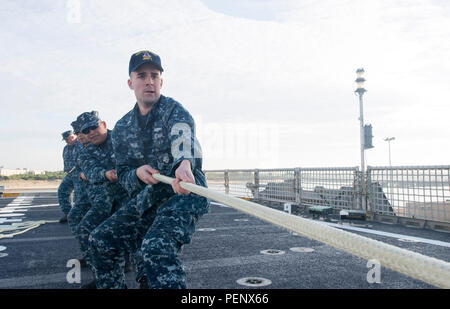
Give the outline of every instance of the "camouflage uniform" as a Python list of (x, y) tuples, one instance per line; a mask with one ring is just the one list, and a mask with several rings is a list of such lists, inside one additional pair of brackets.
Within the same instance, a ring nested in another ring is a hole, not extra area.
[(73, 168), (75, 167), (76, 161), (75, 153), (77, 148), (81, 146), (81, 143), (77, 141), (72, 145), (66, 145), (63, 150), (64, 172), (67, 173), (58, 188), (58, 201), (62, 211), (66, 216), (71, 209), (72, 205), (71, 204), (70, 196), (74, 188), (74, 175)]
[(114, 183), (110, 182), (105, 176), (105, 172), (109, 170), (115, 169), (115, 163), (111, 137), (111, 130), (108, 130), (106, 142), (98, 146), (89, 143), (80, 153), (80, 158), (82, 170), (89, 182), (89, 196), (91, 203), (91, 207), (81, 221), (75, 228), (74, 231), (80, 243), (81, 248), (83, 252), (87, 251), (86, 260), (90, 266), (90, 256), (88, 244), (89, 234), (106, 219), (128, 199), (128, 195), (118, 182)]
[[(120, 182), (132, 198), (127, 204), (91, 233), (90, 242), (95, 250), (93, 262), (97, 270), (97, 288), (125, 288), (125, 283), (122, 268), (125, 259), (117, 253), (124, 250), (131, 252), (137, 250), (134, 257), (137, 264), (137, 280), (151, 288), (186, 288), (186, 280), (184, 267), (178, 256), (183, 245), (189, 243), (194, 232), (198, 218), (209, 211), (209, 200), (194, 194), (186, 195), (175, 195), (171, 186), (161, 183), (154, 185), (147, 185), (140, 181), (136, 175), (136, 169), (141, 166), (147, 164), (156, 169), (162, 174), (173, 177), (178, 164), (185, 159), (189, 160), (197, 184), (206, 187), (206, 179), (201, 169), (202, 163), (200, 146), (195, 137), (194, 120), (181, 104), (170, 98), (161, 96), (146, 118), (146, 122), (140, 125), (138, 104), (118, 122), (113, 131), (113, 143), (116, 156), (117, 172)], [(171, 150), (182, 133), (175, 129), (179, 123), (191, 134), (190, 144), (191, 148), (187, 149), (188, 155), (173, 154)]]
[[(75, 160), (76, 162), (75, 169), (73, 172), (75, 176), (74, 178), (74, 204), (67, 217), (69, 225), (73, 233), (75, 233), (75, 229), (87, 212), (91, 206), (90, 201), (88, 195), (88, 183), (80, 178), (81, 171), (81, 166), (80, 153), (85, 146), (79, 143), (80, 146), (76, 148), (75, 155)], [(74, 129), (74, 133), (80, 132), (80, 125), (76, 120), (71, 124)], [(85, 254), (85, 252), (82, 253)]]
[(74, 201), (73, 206), (70, 211), (67, 217), (69, 225), (72, 231), (75, 232), (75, 227), (78, 225), (89, 209), (91, 205), (88, 195), (88, 183), (84, 181), (80, 178), (81, 168), (79, 154), (83, 149), (84, 146), (80, 146), (82, 147), (77, 148), (77, 164), (73, 172), (74, 176), (73, 178), (74, 188)]

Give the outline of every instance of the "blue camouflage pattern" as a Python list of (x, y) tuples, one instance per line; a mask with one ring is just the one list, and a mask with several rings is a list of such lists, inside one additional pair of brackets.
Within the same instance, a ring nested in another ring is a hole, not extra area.
[[(74, 178), (74, 204), (67, 217), (69, 226), (74, 234), (76, 233), (76, 227), (81, 221), (91, 207), (91, 203), (89, 197), (89, 187), (88, 182), (82, 180), (80, 176), (81, 172), (82, 172), (80, 154), (85, 146), (80, 146), (82, 147), (77, 148), (76, 157), (76, 164), (74, 172), (75, 177)], [(82, 249), (83, 255), (87, 253)]]
[(83, 252), (87, 252), (86, 261), (90, 266), (90, 258), (88, 242), (89, 234), (112, 214), (116, 210), (120, 208), (128, 198), (126, 191), (121, 186), (119, 182), (111, 183), (105, 176), (105, 172), (109, 170), (115, 169), (115, 163), (111, 137), (111, 130), (108, 130), (106, 141), (102, 144), (97, 146), (89, 143), (79, 154), (81, 169), (87, 178), (89, 190), (88, 190), (91, 206), (78, 225), (75, 227), (74, 232), (80, 243), (80, 246)]
[(98, 111), (90, 111), (92, 112), (87, 112), (83, 113), (77, 117), (77, 122), (79, 131), (81, 131), (86, 128), (93, 125), (97, 124), (100, 119), (99, 116)]
[[(82, 173), (81, 166), (80, 153), (85, 146), (80, 143), (80, 147), (77, 147), (75, 153), (75, 161), (76, 163), (74, 173), (74, 204), (67, 217), (68, 223), (73, 233), (75, 233), (75, 228), (80, 222), (91, 206), (90, 201), (88, 195), (88, 183), (80, 178), (81, 171)], [(81, 131), (80, 121), (74, 121), (71, 124), (74, 133), (77, 134)], [(85, 252), (82, 253), (85, 255)]]
[(73, 132), (71, 130), (67, 130), (69, 131), (66, 131), (61, 134), (62, 136), (62, 140), (64, 140), (68, 138)]
[(63, 154), (64, 172), (68, 173), (69, 172), (75, 167), (76, 163), (76, 154), (77, 150), (76, 149), (82, 145), (79, 141), (74, 141), (76, 142), (72, 145), (66, 145), (63, 150)]
[(140, 127), (138, 117), (139, 110), (137, 105), (121, 119), (117, 122), (113, 132), (113, 145), (116, 158), (116, 165), (119, 181), (132, 198), (126, 205), (91, 233), (90, 247), (95, 249), (92, 262), (95, 269), (98, 288), (124, 288), (123, 257), (119, 252), (127, 251), (133, 254), (137, 273), (136, 280), (151, 288), (186, 288), (186, 277), (184, 267), (178, 256), (183, 245), (189, 243), (195, 231), (195, 225), (201, 215), (209, 212), (209, 200), (194, 194), (185, 195), (175, 195), (170, 185), (159, 183), (155, 185), (147, 185), (139, 180), (135, 170), (146, 163), (164, 175), (173, 177), (180, 161), (189, 160), (197, 184), (206, 187), (206, 179), (202, 169), (201, 148), (195, 136), (195, 124), (192, 117), (181, 104), (170, 98), (161, 96), (148, 115), (143, 128)]
[(70, 197), (71, 194), (74, 190), (74, 170), (76, 163), (76, 153), (78, 148), (83, 147), (79, 141), (75, 141), (74, 145), (66, 145), (63, 150), (63, 154), (64, 170), (67, 174), (63, 179), (60, 185), (59, 185), (57, 194), (58, 196), (58, 201), (62, 211), (67, 216), (72, 207), (72, 203)]

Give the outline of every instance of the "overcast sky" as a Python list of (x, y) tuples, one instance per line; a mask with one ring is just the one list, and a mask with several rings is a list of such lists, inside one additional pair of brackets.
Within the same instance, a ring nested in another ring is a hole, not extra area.
[(63, 170), (61, 132), (71, 129), (70, 124), (83, 111), (98, 110), (110, 129), (135, 104), (134, 94), (127, 86), (129, 57), (136, 51), (147, 49), (160, 55), (164, 69), (162, 94), (174, 98), (186, 107), (196, 119), (199, 140), (203, 148), (205, 169), (360, 166), (359, 103), (355, 90), (356, 69), (364, 67), (367, 92), (364, 96), (364, 121), (373, 126), (373, 148), (366, 151), (367, 165), (384, 166), (389, 164), (387, 137), (396, 137), (391, 143), (392, 165), (448, 165), (450, 150), (450, 2), (434, 0), (303, 0), (171, 0), (167, 1), (145, 0), (68, 0), (19, 0), (2, 2), (0, 14), (0, 167)]

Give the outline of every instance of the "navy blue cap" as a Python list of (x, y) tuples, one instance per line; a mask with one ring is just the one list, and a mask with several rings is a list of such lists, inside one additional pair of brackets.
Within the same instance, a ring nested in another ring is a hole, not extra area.
[(98, 123), (100, 119), (97, 111), (92, 111), (90, 112), (85, 112), (83, 113), (78, 116), (76, 121), (77, 121), (79, 128), (80, 131), (84, 130), (84, 129), (94, 125), (98, 124)]
[(156, 54), (150, 51), (144, 50), (146, 51), (141, 51), (133, 54), (130, 59), (129, 66), (129, 75), (131, 75), (131, 72), (135, 71), (139, 68), (138, 67), (145, 63), (150, 63), (154, 65), (159, 69), (161, 73), (164, 71), (161, 65), (161, 61), (160, 57)]
[(62, 133), (62, 137), (63, 139), (61, 140), (64, 140), (68, 138), (73, 132), (70, 130), (68, 131), (66, 131)]
[(75, 134), (79, 134), (77, 133), (81, 132), (81, 127), (78, 121), (76, 120), (72, 122), (71, 125), (73, 129), (73, 131)]

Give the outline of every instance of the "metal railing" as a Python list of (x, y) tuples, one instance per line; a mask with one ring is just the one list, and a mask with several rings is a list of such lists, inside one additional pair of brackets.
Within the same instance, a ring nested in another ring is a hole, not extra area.
[(369, 210), (374, 213), (385, 215), (393, 215), (410, 218), (436, 221), (443, 222), (450, 222), (450, 166), (417, 166), (383, 167), (371, 167), (369, 166), (367, 170), (367, 177), (369, 205)]
[(340, 209), (355, 209), (359, 208), (359, 171), (357, 167), (352, 168), (306, 168), (266, 169), (244, 170), (213, 170), (205, 172), (209, 187), (234, 196), (249, 198), (266, 201), (291, 203), (299, 205), (316, 205), (329, 206)]
[(248, 169), (244, 170), (211, 170), (205, 172), (209, 187), (215, 190), (235, 196), (273, 202), (289, 203), (305, 206), (329, 206), (335, 209), (363, 209), (363, 200), (367, 200), (367, 211), (376, 214), (442, 222), (450, 222), (450, 166), (419, 166), (397, 167), (368, 167), (364, 176), (366, 185), (362, 185), (362, 174), (357, 167), (321, 168)]

